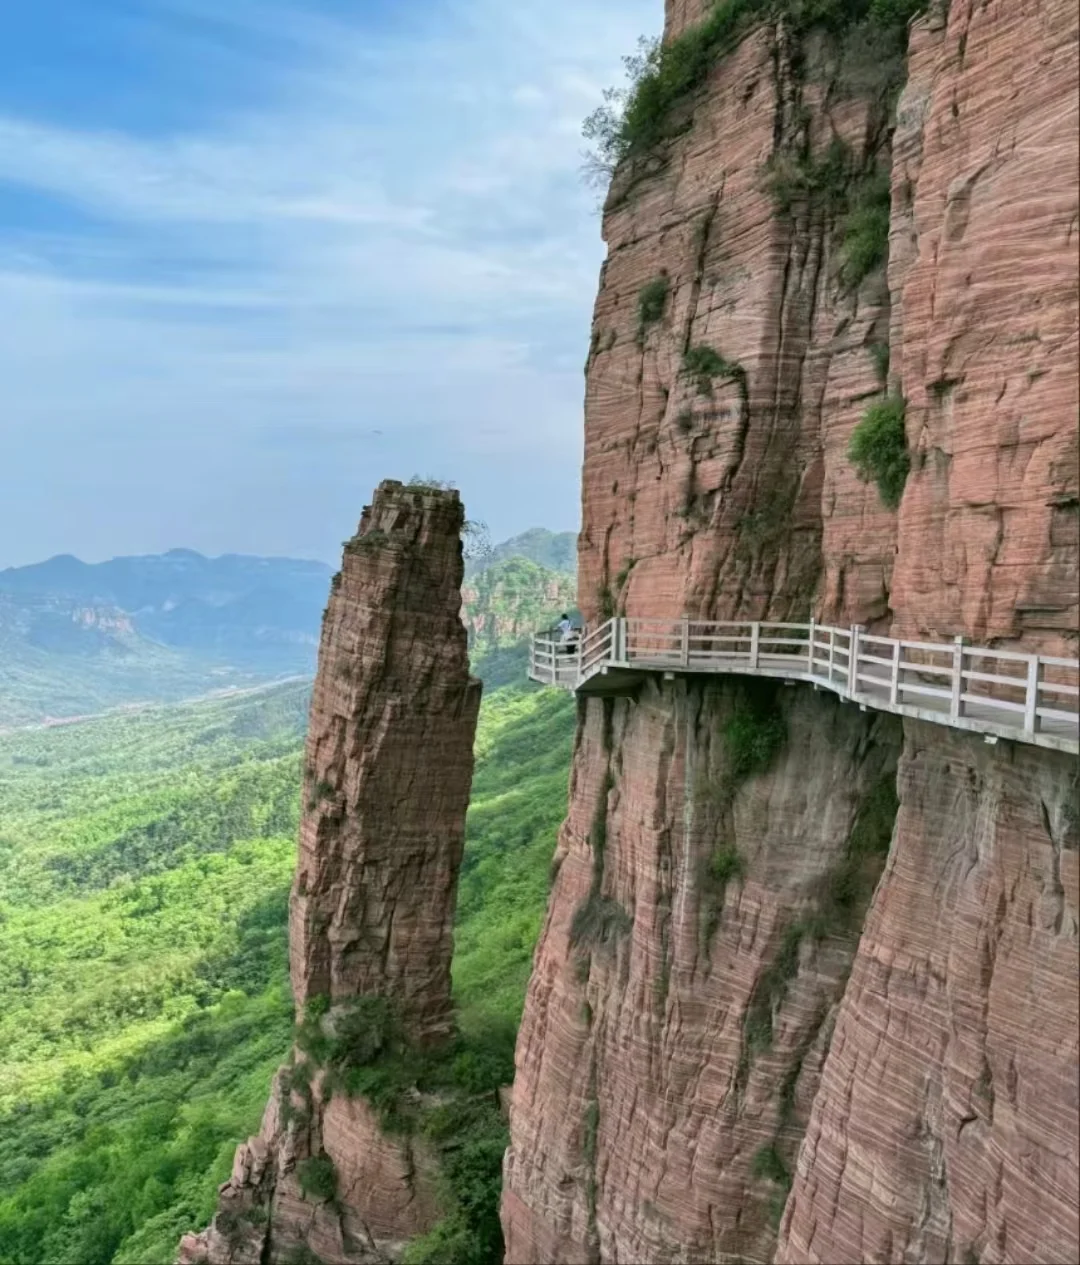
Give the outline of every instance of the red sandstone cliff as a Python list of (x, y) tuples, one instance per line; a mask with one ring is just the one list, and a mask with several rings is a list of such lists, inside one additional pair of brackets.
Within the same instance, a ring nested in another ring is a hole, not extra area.
[[(452, 925), (471, 779), (480, 683), (469, 676), (465, 628), (460, 619), (463, 511), (457, 493), (383, 482), (346, 548), (325, 615), (306, 748), (299, 860), (291, 898), (290, 935), (291, 975), (299, 1022), (307, 1017), (308, 1036), (275, 1079), (259, 1134), (240, 1147), (212, 1226), (181, 1243), (180, 1260), (187, 1265), (203, 1262), (267, 1265), (307, 1253), (330, 1265), (395, 1260), (406, 1241), (430, 1229), (440, 1215), (435, 1157), (420, 1140), (385, 1135), (365, 1098), (341, 1092), (312, 1050), (313, 1040), (339, 1039), (357, 1013), (362, 1033), (377, 1026), (362, 1008), (387, 1002), (410, 1045), (427, 1045), (450, 1036)], [(305, 1181), (305, 1174), (333, 1174), (334, 1199), (323, 1182)]]
[[(1011, 1262), (1080, 1260), (1077, 943), (1080, 920), (1076, 759), (1011, 743), (991, 747), (934, 726), (907, 722), (899, 779), (900, 807), (889, 865), (867, 922), (805, 1138), (781, 1234), (777, 1262), (889, 1260)], [(895, 142), (893, 243), (894, 360), (908, 405), (908, 437), (915, 457), (900, 511), (891, 603), (901, 635), (949, 635), (1077, 654), (1077, 445), (1078, 353), (1077, 250), (1078, 9), (1066, 0), (1026, 0), (990, 5), (954, 0), (947, 20), (916, 28)]]
[[(503, 1205), (508, 1262), (1072, 1262), (1080, 1260), (1077, 947), (1080, 916), (1075, 761), (1058, 754), (865, 714), (810, 691), (690, 680), (647, 683), (636, 697), (584, 701), (556, 876), (519, 1035)], [(590, 620), (616, 607), (631, 615), (820, 619), (1077, 653), (1077, 6), (1062, 0), (956, 1), (914, 25), (893, 131), (888, 69), (852, 33), (837, 39), (762, 21), (716, 63), (677, 137), (616, 174), (605, 213), (603, 266), (587, 375), (579, 604)], [(846, 181), (891, 172), (889, 260), (852, 287), (843, 276), (843, 220), (820, 173), (836, 137), (844, 143)], [(885, 344), (890, 389), (906, 397), (911, 473), (897, 514), (854, 475), (846, 451), (856, 421), (881, 390)], [(703, 389), (682, 358), (705, 344), (728, 366)], [(667, 0), (668, 39), (704, 15), (703, 0)], [(667, 278), (662, 318), (643, 325), (637, 307), (644, 285)], [(746, 758), (747, 733), (770, 736)]]

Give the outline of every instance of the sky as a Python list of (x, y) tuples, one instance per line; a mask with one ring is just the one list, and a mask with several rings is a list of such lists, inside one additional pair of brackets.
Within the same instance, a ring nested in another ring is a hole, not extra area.
[(597, 192), (582, 179), (581, 121), (622, 78), (621, 58), (663, 21), (658, 0), (59, 0), (0, 5), (0, 568), (71, 552), (87, 560), (176, 548), (336, 559), (379, 479), (431, 476), (459, 486), (469, 517), (486, 521), (495, 540), (528, 528), (577, 529), (582, 438), (583, 366), (602, 250)]

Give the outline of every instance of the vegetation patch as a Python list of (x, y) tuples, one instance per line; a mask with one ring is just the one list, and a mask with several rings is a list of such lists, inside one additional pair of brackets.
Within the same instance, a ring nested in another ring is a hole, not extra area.
[(744, 388), (746, 376), (743, 369), (738, 363), (726, 360), (713, 347), (702, 344), (689, 348), (684, 354), (682, 365), (683, 371), (695, 381), (699, 394), (711, 396), (713, 392), (713, 379), (719, 377), (737, 380)]
[(453, 481), (441, 480), (432, 476), (420, 475), (413, 475), (408, 481), (406, 486), (419, 492), (448, 491), (456, 490), (456, 485)]
[(774, 549), (790, 529), (796, 489), (778, 489), (760, 507), (740, 515), (735, 525), (737, 535), (735, 549), (736, 557), (745, 561)]
[(808, 153), (800, 156), (780, 151), (773, 155), (766, 169), (766, 186), (780, 214), (788, 214), (812, 199), (819, 202), (831, 213), (837, 213), (845, 207), (847, 194), (852, 177), (853, 156), (850, 147), (838, 137), (834, 136), (822, 154), (816, 156)]
[(785, 927), (777, 954), (758, 980), (749, 1004), (744, 1023), (744, 1051), (750, 1059), (772, 1047), (774, 1014), (786, 997), (789, 982), (797, 975), (800, 945), (806, 930), (800, 922)]
[(639, 332), (643, 333), (651, 325), (657, 322), (662, 318), (670, 287), (670, 281), (667, 276), (661, 275), (645, 284), (639, 292), (638, 302)]
[[(0, 735), (0, 1035), (0, 1261), (126, 1265), (171, 1260), (182, 1233), (211, 1221), (238, 1142), (258, 1130), (270, 1082), (294, 1036), (287, 949), (288, 900), (302, 790), (303, 733), (310, 697), (307, 684), (281, 686), (257, 695), (115, 715), (77, 725)], [(439, 1265), (498, 1261), (497, 1214), (505, 1126), (495, 1102), (495, 1087), (511, 1080), (513, 1041), (546, 900), (548, 871), (564, 809), (576, 710), (572, 699), (517, 683), (485, 693), (476, 743), (477, 761), (458, 899), (453, 976), (462, 1034), (436, 1073), (417, 1083), (462, 1104), (460, 1163), (449, 1165), (461, 1199), (446, 1193), (443, 1241), (456, 1248), (430, 1254)], [(305, 1120), (315, 1061), (303, 1052), (287, 1072), (300, 1124)], [(429, 1112), (401, 1076), (409, 1127), (424, 1132)], [(325, 1039), (349, 1035), (327, 1021)]]
[(575, 948), (584, 945), (595, 947), (611, 943), (629, 933), (633, 925), (632, 919), (620, 902), (608, 897), (602, 897), (592, 893), (576, 911), (571, 921), (570, 936), (570, 945)]
[(848, 288), (855, 288), (873, 271), (883, 265), (887, 259), (891, 204), (889, 172), (874, 170), (858, 182), (851, 194), (849, 211), (844, 222), (841, 244), (841, 280)]
[(888, 852), (899, 804), (895, 781), (895, 770), (891, 770), (878, 780), (861, 805), (843, 853), (823, 879), (818, 893), (815, 910), (804, 922), (806, 932), (819, 940), (831, 935), (852, 935), (859, 931), (863, 915), (872, 895)]
[(734, 844), (724, 841), (719, 844), (706, 861), (703, 883), (703, 897), (702, 906), (704, 921), (703, 930), (706, 948), (709, 947), (719, 925), (726, 899), (726, 893), (729, 882), (743, 879), (746, 871), (746, 862)]
[(882, 387), (886, 386), (890, 367), (890, 348), (887, 340), (868, 343), (868, 352), (873, 362), (877, 378)]
[(731, 826), (725, 819), (740, 786), (751, 778), (766, 772), (785, 744), (787, 732), (783, 716), (776, 707), (774, 689), (746, 690), (721, 727), (723, 766), (718, 779), (702, 777), (695, 794), (705, 803), (711, 805), (716, 817), (719, 842), (704, 862), (701, 879), (703, 895), (701, 905), (702, 932), (706, 951), (719, 924), (729, 883), (743, 878), (746, 871), (745, 859), (728, 835)]
[(590, 832), (590, 845), (593, 861), (592, 876), (589, 895), (574, 913), (570, 929), (570, 945), (574, 948), (582, 947), (591, 948), (611, 944), (632, 930), (632, 918), (618, 900), (602, 895), (607, 829), (607, 810), (609, 793), (613, 785), (613, 778), (609, 768), (602, 782)]
[(590, 1227), (595, 1229), (597, 1193), (596, 1173), (598, 1132), (600, 1115), (594, 1068), (590, 1081), (590, 1095), (584, 1116), (582, 1149), (587, 1169), (586, 1180), (586, 1194), (587, 1208)]
[(708, 865), (709, 877), (716, 883), (725, 885), (732, 880), (743, 877), (746, 868), (744, 859), (733, 844), (725, 843), (719, 846), (710, 857)]
[(325, 1265), (323, 1259), (314, 1252), (305, 1242), (290, 1249), (284, 1258), (284, 1265)]
[(324, 1152), (303, 1160), (297, 1166), (297, 1176), (301, 1189), (306, 1197), (332, 1201), (337, 1192), (337, 1173), (332, 1158)]
[(905, 433), (905, 400), (898, 396), (890, 396), (871, 405), (853, 432), (848, 451), (849, 458), (862, 482), (876, 482), (883, 505), (895, 509), (900, 503), (910, 468), (910, 462)]
[(753, 1176), (771, 1181), (790, 1184), (790, 1176), (787, 1167), (774, 1144), (767, 1144), (759, 1149), (755, 1154), (752, 1161), (752, 1172)]
[(774, 1141), (760, 1148), (752, 1159), (751, 1170), (754, 1177), (768, 1181), (774, 1186), (769, 1203), (769, 1215), (771, 1224), (775, 1227), (779, 1225), (785, 1203), (792, 1184), (792, 1177)]
[(729, 777), (736, 787), (753, 777), (766, 772), (785, 744), (787, 735), (784, 719), (777, 709), (760, 704), (756, 707), (749, 705), (740, 706), (726, 721), (722, 730)]

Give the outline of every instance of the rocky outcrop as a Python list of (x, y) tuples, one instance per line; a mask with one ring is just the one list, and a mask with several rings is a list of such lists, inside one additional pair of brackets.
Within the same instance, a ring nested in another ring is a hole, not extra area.
[(325, 615), (307, 741), (299, 855), (290, 913), (290, 957), (293, 988), (298, 1008), (315, 994), (338, 1000), (371, 995), (392, 996), (409, 1038), (423, 1043), (448, 1036), (451, 1026), (450, 973), (453, 916), (473, 763), (472, 745), (480, 699), (480, 683), (469, 676), (465, 631), (460, 620), (462, 506), (456, 494), (383, 483), (350, 542)]
[(240, 1147), (210, 1228), (181, 1242), (182, 1265), (270, 1265), (292, 1257), (336, 1264), (394, 1261), (408, 1240), (430, 1229), (440, 1216), (436, 1157), (422, 1139), (386, 1133), (365, 1097), (350, 1092), (324, 1054), (337, 1041), (377, 1048), (391, 1023), (410, 1049), (436, 1045), (451, 1035), (450, 961), (457, 878), (462, 856), (480, 686), (469, 674), (460, 605), (463, 511), (457, 493), (384, 481), (346, 548), (325, 615), (307, 739), (299, 856), (290, 913), (291, 974), (300, 1031), (297, 1048), (275, 1080), (259, 1134)]
[[(1078, 920), (1075, 760), (913, 722), (902, 727), (799, 688), (773, 692), (691, 681), (647, 681), (634, 696), (583, 701), (557, 872), (519, 1034), (503, 1203), (508, 1262), (1072, 1262), (1080, 1259), (1080, 1149), (1076, 1096)], [(956, 0), (915, 22), (907, 65), (863, 27), (826, 35), (782, 18), (747, 25), (682, 111), (670, 138), (617, 171), (603, 219), (607, 245), (587, 370), (579, 604), (586, 617), (807, 618), (1076, 654), (1077, 176), (1075, 172), (1077, 9), (1058, 0), (982, 4)], [(886, 391), (905, 397), (911, 472), (897, 513), (856, 476), (846, 453), (857, 420)], [(852, 274), (856, 208), (873, 208), (881, 175), (891, 187), (887, 256)], [(669, 40), (706, 15), (704, 0), (667, 0)]]

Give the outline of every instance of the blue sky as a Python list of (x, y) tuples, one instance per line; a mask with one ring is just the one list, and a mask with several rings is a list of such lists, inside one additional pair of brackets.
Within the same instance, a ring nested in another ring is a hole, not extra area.
[(0, 9), (0, 567), (70, 551), (88, 559), (177, 547), (335, 558), (379, 478), (430, 475), (457, 483), (472, 517), (486, 519), (497, 539), (534, 525), (577, 527), (584, 362), (601, 248), (596, 192), (582, 184), (580, 122), (621, 74), (620, 58), (662, 22), (661, 0), (201, 0), (40, 0)]

